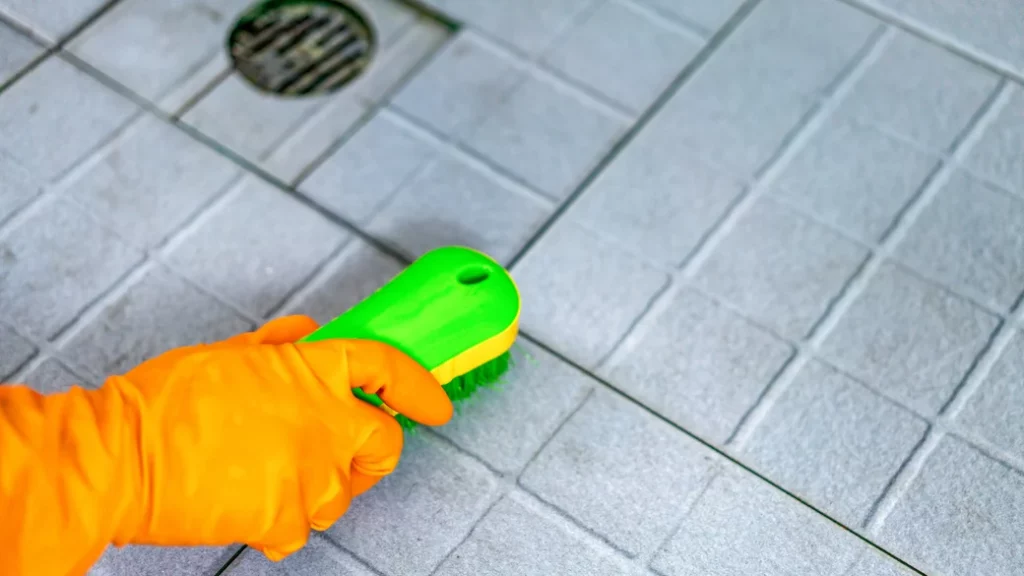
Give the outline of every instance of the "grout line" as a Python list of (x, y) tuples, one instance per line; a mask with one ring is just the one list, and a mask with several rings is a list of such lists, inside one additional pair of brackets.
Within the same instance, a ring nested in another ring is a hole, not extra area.
[(942, 430), (930, 426), (923, 438), (907, 459), (902, 464), (883, 492), (871, 507), (868, 515), (862, 523), (863, 528), (867, 534), (873, 537), (877, 537), (886, 519), (908, 490), (921, 471), (925, 463), (938, 446), (945, 434)]
[(679, 513), (672, 527), (652, 546), (637, 555), (636, 561), (641, 572), (649, 567), (661, 552), (682, 528), (690, 517), (694, 510), (701, 502), (714, 483), (726, 473), (724, 469), (716, 467), (708, 476), (699, 490), (695, 491), (688, 500), (680, 508)]
[(747, 17), (762, 0), (746, 0), (743, 4), (718, 31), (708, 41), (666, 87), (652, 103), (593, 166), (588, 174), (583, 178), (536, 232), (511, 258), (507, 267), (512, 270), (538, 241), (546, 235), (553, 226), (582, 195), (585, 191), (658, 114), (680, 89), (708, 60), (717, 49)]
[(643, 3), (637, 0), (605, 0), (610, 3), (614, 2), (624, 6), (638, 14), (642, 15), (662, 28), (672, 31), (698, 44), (704, 44), (712, 36), (711, 32), (704, 28), (681, 18), (667, 13), (661, 9)]

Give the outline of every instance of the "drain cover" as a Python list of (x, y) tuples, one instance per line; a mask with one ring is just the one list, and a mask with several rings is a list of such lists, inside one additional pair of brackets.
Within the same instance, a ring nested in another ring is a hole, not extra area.
[(249, 81), (262, 91), (291, 96), (316, 95), (335, 91), (358, 77), (368, 65), (374, 54), (375, 35), (367, 19), (352, 6), (332, 0), (270, 0), (256, 5), (240, 18), (231, 32), (228, 41), (230, 53), (235, 68)]

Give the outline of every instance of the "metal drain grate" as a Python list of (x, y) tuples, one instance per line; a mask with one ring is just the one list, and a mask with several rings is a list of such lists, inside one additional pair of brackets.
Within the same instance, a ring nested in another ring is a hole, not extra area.
[(358, 77), (366, 68), (374, 55), (375, 35), (368, 21), (352, 6), (331, 0), (270, 0), (254, 7), (239, 19), (229, 36), (229, 50), (235, 69), (260, 90), (288, 96), (317, 95), (335, 91)]

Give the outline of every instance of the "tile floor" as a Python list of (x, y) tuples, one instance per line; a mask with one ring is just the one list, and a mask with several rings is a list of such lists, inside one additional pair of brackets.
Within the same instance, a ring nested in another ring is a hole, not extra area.
[(427, 249), (452, 242), (482, 248), (510, 266), (525, 299), (518, 368), (502, 390), (485, 392), (450, 424), (409, 439), (400, 468), (303, 550), (277, 565), (242, 547), (202, 549), (112, 548), (93, 569), (92, 576), (580, 574), (683, 575), (990, 576), (1020, 574), (1024, 563), (1024, 336), (1024, 26), (1016, 0), (456, 0), (362, 0), (381, 36), (376, 64), (356, 84), (333, 96), (286, 101), (262, 95), (233, 72), (222, 45), (228, 26), (250, 0), (48, 0), (0, 0), (0, 378), (51, 390), (91, 386), (173, 346), (225, 337), (284, 313), (307, 313), (324, 322), (361, 299)]

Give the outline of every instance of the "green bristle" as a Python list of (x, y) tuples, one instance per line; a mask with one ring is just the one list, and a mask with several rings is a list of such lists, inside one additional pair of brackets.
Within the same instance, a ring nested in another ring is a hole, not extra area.
[[(463, 375), (455, 378), (442, 387), (458, 411), (459, 405), (473, 396), (481, 387), (490, 387), (499, 382), (503, 376), (508, 372), (511, 364), (511, 352), (506, 352), (494, 359)], [(416, 422), (399, 413), (396, 418), (403, 428), (408, 431), (412, 431), (418, 426)]]

